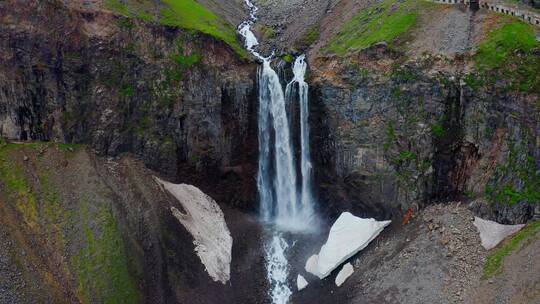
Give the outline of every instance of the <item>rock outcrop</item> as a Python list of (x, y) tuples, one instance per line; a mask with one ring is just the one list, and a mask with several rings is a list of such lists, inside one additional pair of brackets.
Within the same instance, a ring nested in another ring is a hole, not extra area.
[[(427, 55), (421, 58), (406, 61), (397, 53), (384, 44), (378, 44), (347, 58), (328, 57), (319, 59), (312, 65), (311, 92), (311, 115), (313, 155), (322, 201), (340, 201), (340, 208), (347, 208), (360, 215), (387, 218), (393, 213), (416, 209), (434, 201), (446, 201), (456, 198), (496, 199), (498, 188), (533, 189), (538, 180), (537, 170), (540, 157), (538, 142), (540, 121), (534, 94), (506, 92), (502, 82), (486, 87), (473, 86), (469, 77), (459, 67), (459, 62), (450, 67), (442, 57)], [(504, 202), (486, 206), (482, 214), (505, 223), (520, 223), (532, 218), (533, 205), (518, 199), (512, 206)], [(328, 207), (328, 212), (335, 215), (340, 211)]]
[(114, 14), (107, 10), (74, 8), (59, 1), (31, 1), (24, 3), (17, 1), (4, 1), (0, 5), (2, 27), (0, 33), (0, 136), (19, 140), (39, 140), (89, 144), (100, 154), (115, 156), (128, 151), (143, 159), (146, 165), (177, 182), (185, 181), (196, 185), (220, 201), (254, 209), (253, 164), (256, 160), (256, 130), (255, 65), (239, 58), (229, 46), (209, 36)]

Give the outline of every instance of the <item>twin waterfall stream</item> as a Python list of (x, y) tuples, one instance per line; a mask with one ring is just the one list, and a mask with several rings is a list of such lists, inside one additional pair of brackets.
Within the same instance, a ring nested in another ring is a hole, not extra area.
[[(289, 267), (287, 259), (287, 251), (293, 243), (283, 235), (287, 232), (304, 232), (309, 230), (314, 216), (313, 197), (311, 189), (312, 170), (309, 145), (308, 106), (308, 86), (304, 79), (307, 66), (304, 55), (298, 56), (294, 63), (293, 70), (294, 78), (286, 85), (285, 94), (278, 75), (271, 65), (272, 55), (264, 57), (254, 49), (259, 44), (250, 27), (256, 22), (257, 7), (249, 0), (244, 0), (250, 11), (250, 19), (240, 25), (238, 31), (244, 37), (246, 49), (263, 63), (258, 70), (258, 96), (259, 100), (258, 125), (259, 152), (257, 182), (258, 194), (261, 217), (266, 224), (268, 237), (264, 246), (268, 282), (270, 286), (269, 294), (274, 304), (284, 304), (288, 302), (292, 292), (287, 282), (289, 274)], [(301, 154), (300, 165), (301, 179), (298, 183), (290, 124), (287, 114), (287, 104), (293, 101), (298, 96), (300, 111), (300, 136)]]

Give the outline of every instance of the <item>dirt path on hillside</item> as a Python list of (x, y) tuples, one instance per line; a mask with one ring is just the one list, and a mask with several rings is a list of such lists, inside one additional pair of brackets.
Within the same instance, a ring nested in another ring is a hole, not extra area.
[(519, 304), (523, 303), (534, 304), (540, 304), (540, 231), (534, 236), (521, 249), (505, 258), (502, 273), (488, 280), (482, 281), (479, 288), (474, 292), (470, 302), (476, 304)]
[(418, 55), (427, 52), (435, 54), (440, 54), (450, 57), (471, 51), (474, 44), (474, 38), (477, 34), (476, 23), (475, 19), (481, 19), (483, 14), (476, 12), (475, 14), (464, 5), (449, 5), (441, 10), (433, 10), (434, 14), (424, 16), (420, 23), (422, 25), (414, 31), (413, 36), (416, 38), (411, 45), (410, 50), (411, 54)]

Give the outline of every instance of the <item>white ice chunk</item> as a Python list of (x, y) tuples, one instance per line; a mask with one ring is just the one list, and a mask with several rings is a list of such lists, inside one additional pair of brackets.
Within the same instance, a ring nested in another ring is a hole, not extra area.
[(354, 270), (352, 265), (350, 264), (352, 263), (346, 263), (337, 275), (335, 280), (335, 284), (339, 287), (353, 274)]
[(322, 279), (346, 260), (366, 247), (391, 221), (378, 221), (372, 218), (368, 219), (359, 218), (348, 212), (343, 212), (331, 228), (329, 234), (327, 242), (322, 247), (316, 259), (312, 256), (306, 264), (306, 270)]
[(318, 255), (316, 254), (314, 255), (313, 255), (306, 261), (305, 270), (310, 273), (315, 274), (313, 275), (319, 276), (317, 271), (318, 263)]
[(214, 281), (219, 281), (224, 284), (230, 279), (230, 265), (232, 258), (232, 238), (226, 224), (223, 212), (215, 201), (210, 197), (197, 188), (191, 185), (181, 184), (173, 184), (162, 180), (156, 177), (155, 180), (177, 199), (185, 212), (184, 213), (174, 206), (170, 208), (171, 212), (193, 237), (196, 253), (205, 267), (207, 272)]
[(298, 291), (299, 291), (305, 288), (308, 284), (308, 283), (305, 278), (301, 275), (299, 274), (297, 277), (297, 287)]
[(487, 250), (491, 249), (498, 245), (502, 240), (509, 236), (514, 234), (523, 228), (526, 225), (504, 225), (491, 221), (482, 219), (476, 216), (473, 223), (479, 231), (482, 246)]

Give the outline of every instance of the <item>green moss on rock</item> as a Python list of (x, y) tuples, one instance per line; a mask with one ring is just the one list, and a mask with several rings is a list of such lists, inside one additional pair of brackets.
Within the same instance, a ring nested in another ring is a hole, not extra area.
[(38, 226), (39, 207), (37, 198), (34, 194), (30, 185), (24, 174), (23, 169), (18, 163), (12, 159), (10, 152), (16, 148), (16, 145), (11, 144), (7, 144), (0, 148), (0, 182), (5, 188), (7, 194), (11, 196), (14, 201), (16, 209), (19, 211), (25, 224), (32, 229), (36, 229)]
[(76, 270), (78, 285), (77, 292), (80, 300), (84, 303), (138, 303), (140, 299), (140, 294), (135, 280), (129, 271), (129, 261), (124, 248), (124, 244), (111, 210), (102, 205), (95, 211), (91, 211), (87, 201), (83, 201), (80, 213), (86, 245), (73, 260)]
[[(227, 44), (242, 58), (247, 58), (248, 54), (236, 38), (236, 31), (234, 27), (201, 4), (194, 0), (163, 0), (158, 4), (149, 0), (104, 0), (105, 7), (125, 17), (132, 18), (136, 18), (148, 22), (154, 22), (169, 26), (176, 27), (192, 31), (200, 32), (213, 37)], [(120, 20), (120, 29), (131, 29), (122, 25), (132, 25), (129, 20)]]

